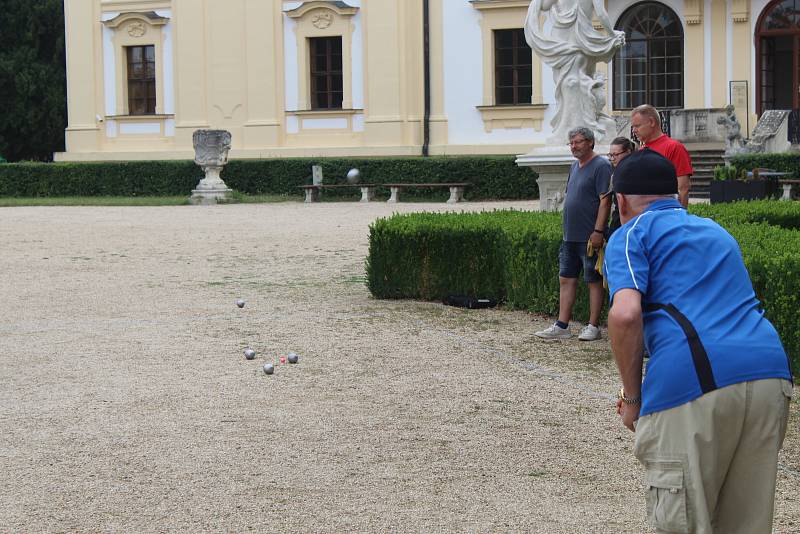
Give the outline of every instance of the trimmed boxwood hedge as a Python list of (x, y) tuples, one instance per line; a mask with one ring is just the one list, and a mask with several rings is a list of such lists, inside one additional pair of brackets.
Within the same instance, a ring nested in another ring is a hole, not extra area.
[[(507, 211), (481, 213), (409, 214), (378, 220), (371, 226), (366, 266), (368, 290), (377, 298), (409, 298), (439, 301), (449, 294), (460, 294), (504, 300), (508, 307), (552, 315), (558, 312), (558, 250), (562, 237), (560, 216), (554, 213)], [(718, 220), (738, 241), (756, 293), (763, 305), (767, 316), (776, 327), (791, 358), (795, 372), (800, 371), (800, 232), (800, 203), (763, 201), (759, 202), (691, 206), (693, 213)], [(588, 295), (584, 284), (580, 284), (574, 314), (579, 321), (588, 319)]]
[[(551, 314), (558, 310), (558, 251), (561, 241), (561, 220), (559, 214), (512, 211), (495, 211), (480, 213), (416, 214), (400, 215), (378, 220), (371, 226), (367, 264), (367, 283), (372, 294), (379, 298), (413, 298), (425, 300), (440, 300), (450, 294), (464, 294), (503, 300), (511, 307)], [(584, 290), (580, 290), (575, 310), (577, 318), (588, 314), (588, 298)]]
[(711, 218), (726, 228), (729, 224), (747, 223), (764, 223), (789, 229), (800, 229), (800, 203), (785, 201), (777, 202), (769, 200), (760, 200), (715, 204), (696, 204), (690, 206), (690, 211), (699, 216)]
[[(256, 160), (231, 160), (224, 169), (221, 176), (232, 189), (249, 194), (302, 195), (297, 186), (311, 183), (311, 165), (321, 164), (327, 185), (345, 183), (345, 175), (350, 168), (359, 167), (363, 183), (407, 183), (468, 182), (473, 185), (466, 192), (466, 199), (525, 199), (538, 198), (537, 174), (530, 169), (517, 166), (512, 156), (454, 156), (450, 157), (360, 158), (303, 158)], [(191, 161), (131, 161), (127, 162), (64, 163), (13, 163), (0, 166), (0, 196), (19, 197), (74, 196), (189, 195), (201, 177), (203, 171)], [(420, 198), (445, 199), (449, 193), (445, 189), (437, 190), (410, 190), (404, 193), (404, 198)], [(327, 190), (324, 196), (360, 196), (357, 189), (340, 191)], [(388, 190), (378, 192), (388, 196)]]
[(786, 152), (788, 153), (764, 153), (744, 154), (736, 155), (731, 158), (731, 164), (739, 169), (751, 170), (757, 168), (766, 168), (782, 172), (789, 172), (794, 174), (789, 178), (800, 179), (800, 153)]

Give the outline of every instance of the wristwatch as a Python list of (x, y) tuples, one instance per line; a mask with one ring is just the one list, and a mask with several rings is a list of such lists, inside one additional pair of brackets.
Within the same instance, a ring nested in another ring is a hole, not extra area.
[(622, 400), (623, 403), (630, 405), (639, 404), (641, 401), (641, 396), (633, 398), (629, 398), (625, 396), (624, 388), (621, 387), (618, 394), (618, 399)]

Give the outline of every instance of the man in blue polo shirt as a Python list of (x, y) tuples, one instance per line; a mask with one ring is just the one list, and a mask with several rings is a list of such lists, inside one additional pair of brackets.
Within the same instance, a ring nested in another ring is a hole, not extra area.
[[(650, 524), (660, 532), (771, 533), (778, 454), (785, 434), (792, 391), (790, 364), (776, 331), (760, 309), (736, 240), (713, 221), (689, 215), (676, 199), (677, 183), (674, 165), (657, 153), (647, 148), (626, 158), (616, 170), (613, 184), (623, 225), (611, 238), (606, 251), (604, 269), (609, 286), (611, 305), (608, 322), (610, 340), (623, 384), (617, 409), (625, 426), (636, 432), (634, 453), (646, 469), (647, 505)], [(642, 342), (651, 354), (645, 379), (642, 383)]]

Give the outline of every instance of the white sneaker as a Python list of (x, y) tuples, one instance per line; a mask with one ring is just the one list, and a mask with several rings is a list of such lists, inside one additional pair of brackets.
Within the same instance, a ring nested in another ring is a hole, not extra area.
[(601, 333), (599, 328), (588, 323), (582, 330), (579, 335), (577, 339), (584, 341), (588, 341), (597, 340), (601, 338)]
[(568, 328), (561, 328), (555, 324), (543, 330), (534, 333), (535, 336), (545, 339), (567, 339), (572, 337), (572, 335)]

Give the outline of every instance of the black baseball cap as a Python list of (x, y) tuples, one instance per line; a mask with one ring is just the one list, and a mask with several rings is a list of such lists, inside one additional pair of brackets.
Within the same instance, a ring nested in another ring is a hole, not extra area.
[(644, 148), (631, 154), (622, 160), (613, 172), (613, 180), (612, 191), (616, 193), (635, 195), (669, 195), (678, 193), (677, 180), (675, 168), (671, 162), (659, 153), (648, 148)]

